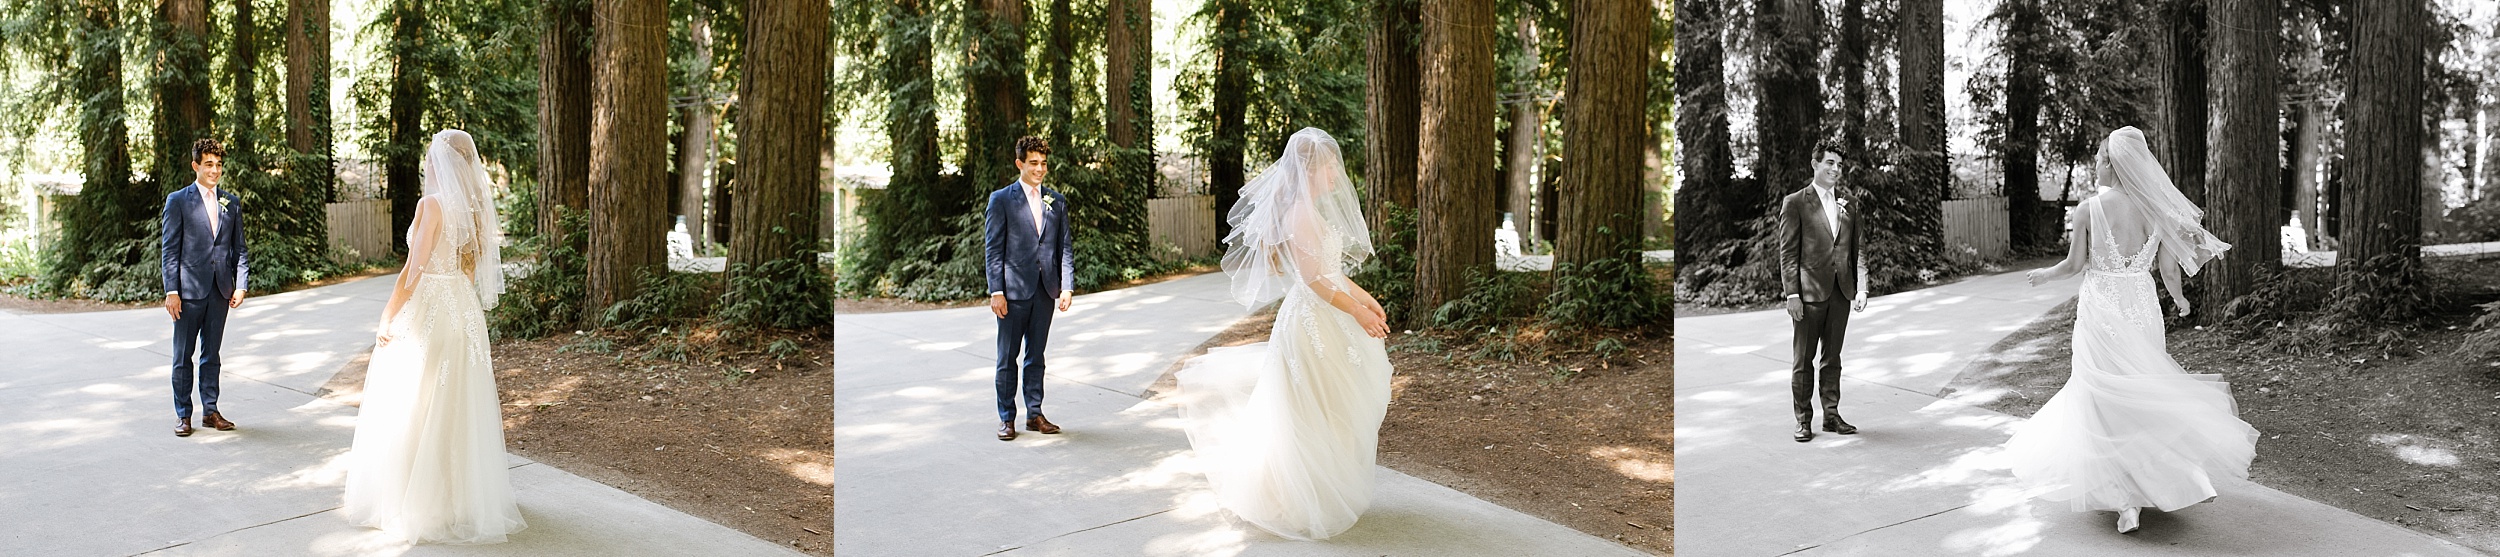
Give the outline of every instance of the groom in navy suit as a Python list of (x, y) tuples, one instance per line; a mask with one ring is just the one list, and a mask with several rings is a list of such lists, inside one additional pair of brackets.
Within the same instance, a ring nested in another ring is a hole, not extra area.
[[(1062, 431), (1042, 415), (1044, 356), (1053, 310), (1066, 311), (1070, 306), (1073, 287), (1072, 244), (1067, 228), (1067, 204), (1064, 195), (1041, 185), (1048, 172), (1049, 147), (1043, 139), (1026, 135), (1014, 144), (1019, 180), (990, 194), (985, 212), (985, 276), (991, 293), (989, 306), (997, 318), (996, 407), (1001, 424), (996, 436), (1001, 441), (1015, 439), (1016, 393), (1023, 392), (1027, 430), (1053, 435)], [(1019, 347), (1024, 352), (1020, 371), (1017, 360)]]
[(199, 139), (190, 150), (196, 182), (167, 196), (162, 213), (161, 260), (166, 309), (173, 321), (175, 331), (172, 380), (178, 424), (174, 434), (186, 437), (192, 434), (193, 389), (196, 382), (203, 425), (227, 432), (236, 427), (218, 411), (220, 348), (229, 309), (239, 307), (245, 293), (249, 259), (240, 218), (240, 198), (219, 188), (224, 150), (214, 139)]

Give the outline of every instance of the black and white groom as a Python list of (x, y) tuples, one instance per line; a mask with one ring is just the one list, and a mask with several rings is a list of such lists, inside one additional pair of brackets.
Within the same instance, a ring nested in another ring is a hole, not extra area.
[(1836, 146), (1827, 143), (1816, 147), (1813, 183), (1788, 195), (1782, 200), (1776, 229), (1779, 236), (1779, 261), (1785, 308), (1793, 324), (1792, 401), (1797, 428), (1792, 437), (1800, 443), (1813, 439), (1813, 401), (1819, 390), (1823, 412), (1822, 431), (1848, 435), (1858, 431), (1839, 416), (1840, 355), (1850, 311), (1863, 311), (1865, 304), (1865, 274), (1859, 248), (1859, 231), (1845, 199), (1835, 193), (1843, 159)]
[(235, 429), (218, 411), (220, 348), (229, 310), (239, 306), (245, 295), (249, 258), (240, 218), (241, 208), (238, 196), (219, 188), (224, 150), (215, 140), (199, 139), (191, 148), (191, 166), (196, 176), (195, 184), (167, 195), (162, 214), (161, 261), (166, 310), (174, 322), (174, 347), (172, 380), (178, 424), (174, 434), (187, 437), (192, 434), (193, 390), (196, 384), (203, 425), (223, 431)]
[[(1038, 137), (1020, 137), (1014, 146), (1019, 180), (990, 194), (985, 212), (985, 274), (990, 293), (989, 307), (997, 317), (996, 388), (1000, 440), (1016, 439), (1016, 393), (1023, 393), (1027, 430), (1050, 434), (1061, 431), (1042, 414), (1044, 358), (1053, 311), (1066, 311), (1070, 306), (1073, 287), (1072, 243), (1067, 228), (1067, 206), (1065, 196), (1041, 185), (1048, 172), (1049, 145)], [(1020, 370), (1017, 359), (1020, 347), (1023, 353)]]

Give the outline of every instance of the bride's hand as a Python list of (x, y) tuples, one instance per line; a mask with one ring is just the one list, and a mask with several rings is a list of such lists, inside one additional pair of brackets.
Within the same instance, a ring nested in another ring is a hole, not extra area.
[(1385, 339), (1388, 333), (1388, 329), (1383, 318), (1371, 312), (1365, 311), (1354, 315), (1358, 322), (1369, 336), (1376, 338)]
[(2191, 315), (2192, 309), (2190, 302), (2184, 298), (2174, 298), (2175, 305), (2178, 305), (2178, 316), (2185, 317)]
[(2026, 278), (2030, 286), (2035, 287), (2043, 283), (2044, 269), (2034, 269), (2026, 272)]

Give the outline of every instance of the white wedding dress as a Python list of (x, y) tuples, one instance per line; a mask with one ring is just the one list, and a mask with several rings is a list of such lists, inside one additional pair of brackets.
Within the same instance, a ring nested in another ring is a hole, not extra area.
[(2102, 209), (2108, 194), (2089, 199), (2080, 210), (2090, 211), (2088, 268), (2078, 297), (2072, 344), (2072, 370), (2067, 384), (2027, 421), (2018, 425), (2004, 449), (2016, 478), (2038, 490), (2039, 498), (2067, 502), (2075, 511), (2120, 510), (2146, 506), (2170, 512), (2215, 497), (2214, 476), (2246, 479), (2259, 432), (2238, 417), (2229, 386), (2219, 374), (2189, 374), (2167, 353), (2153, 270), (2161, 238), (2148, 234), (2132, 255), (2122, 251), (2112, 227), (2126, 227)]
[(343, 513), (353, 524), (381, 529), (416, 543), (480, 544), (501, 542), (526, 526), (517, 506), (508, 472), (499, 399), (493, 375), (487, 325), (478, 285), (460, 263), (463, 252), (476, 255), (482, 237), (443, 223), (455, 204), (429, 191), (410, 230), (409, 263), (402, 276), (415, 274), (413, 293), (387, 326), (392, 341), (375, 349), (370, 360), (347, 473)]
[(1269, 341), (1240, 347), (1214, 348), (1177, 371), (1174, 397), (1196, 457), (1218, 503), (1238, 518), (1277, 535), (1300, 540), (1325, 539), (1347, 531), (1371, 505), (1378, 431), (1390, 400), (1390, 367), (1383, 340), (1371, 337), (1354, 316), (1327, 302), (1333, 296), (1353, 296), (1357, 291), (1343, 274), (1372, 254), (1369, 237), (1334, 140), (1319, 129), (1304, 129), (1290, 138), (1285, 156), (1245, 187), (1229, 218), (1235, 228), (1224, 264), (1236, 300), (1251, 308), (1281, 297)]
[(1214, 348), (1176, 373), (1182, 416), (1197, 459), (1221, 505), (1246, 522), (1285, 537), (1304, 540), (1329, 538), (1349, 528), (1370, 505), (1379, 428), (1389, 402), (1391, 369), (1382, 340), (1368, 336), (1353, 317), (1324, 302), (1305, 284), (1286, 290), (1268, 341), (1239, 347)]

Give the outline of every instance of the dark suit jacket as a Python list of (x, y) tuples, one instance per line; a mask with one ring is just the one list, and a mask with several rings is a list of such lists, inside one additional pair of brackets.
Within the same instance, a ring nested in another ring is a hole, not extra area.
[(1073, 290), (1072, 242), (1067, 229), (1067, 203), (1065, 197), (1047, 186), (1041, 188), (1041, 197), (1048, 201), (1043, 217), (1043, 230), (1036, 232), (1030, 207), (1019, 180), (990, 194), (985, 212), (985, 273), (989, 292), (1003, 292), (1010, 301), (1036, 298), (1053, 299), (1061, 292)]
[(1853, 212), (1844, 205), (1837, 218), (1839, 235), (1835, 236), (1823, 213), (1823, 203), (1810, 185), (1783, 197), (1776, 231), (1779, 235), (1779, 262), (1783, 295), (1799, 295), (1804, 302), (1855, 299), (1861, 265), (1858, 230)]
[(235, 290), (247, 283), (249, 266), (248, 250), (240, 215), (242, 207), (238, 197), (221, 187), (217, 195), (223, 202), (217, 210), (217, 230), (212, 234), (202, 208), (203, 204), (215, 202), (205, 199), (197, 183), (167, 195), (161, 219), (161, 272), (164, 291), (177, 292), (182, 299), (229, 299)]

